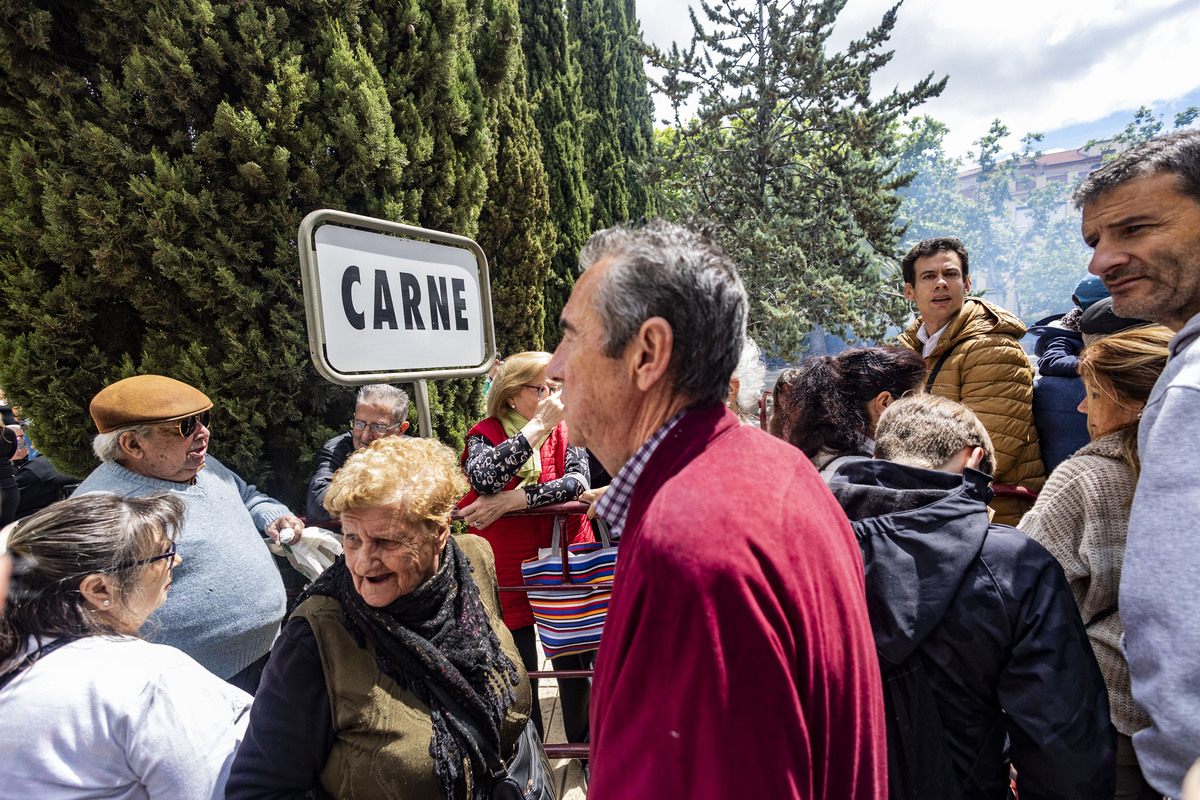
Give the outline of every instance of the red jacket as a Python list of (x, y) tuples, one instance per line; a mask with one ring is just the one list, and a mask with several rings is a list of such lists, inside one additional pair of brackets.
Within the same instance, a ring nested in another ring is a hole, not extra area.
[[(523, 586), (521, 564), (523, 560), (537, 557), (538, 548), (550, 547), (554, 517), (500, 518), (483, 530), (475, 531), (490, 544), (494, 553), (499, 586)], [(566, 423), (560, 423), (549, 435), (540, 450), (542, 472), (538, 482), (547, 483), (564, 475), (568, 437)], [(535, 624), (532, 611), (524, 593), (501, 591), (500, 596), (505, 625), (512, 630)], [(498, 420), (489, 416), (468, 430), (468, 435), (483, 435), (495, 446), (508, 438)], [(566, 532), (571, 543), (593, 541), (590, 528), (581, 514), (567, 517)], [(467, 506), (479, 496), (473, 488), (458, 504), (459, 509)], [(507, 491), (516, 488), (519, 479), (515, 477), (504, 487)], [(465, 469), (467, 454), (465, 449), (461, 459)]]
[(797, 449), (739, 421), (732, 412), (714, 404), (689, 411), (656, 449), (636, 484), (621, 541), (611, 605), (599, 651), (591, 701), (590, 800), (679, 797), (694, 800), (750, 798), (821, 800), (881, 800), (887, 796), (886, 740), (881, 682), (867, 610), (860, 552), (846, 517), (807, 458)]

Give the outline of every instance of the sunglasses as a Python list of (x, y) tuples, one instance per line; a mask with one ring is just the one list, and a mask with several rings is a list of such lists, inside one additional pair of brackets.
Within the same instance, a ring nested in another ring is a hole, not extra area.
[(208, 428), (211, 414), (211, 409), (182, 419), (175, 425), (181, 437), (188, 438), (194, 434), (198, 424)]
[(177, 551), (176, 543), (172, 540), (167, 551), (159, 555), (146, 559), (134, 561), (119, 565), (115, 568), (117, 571), (139, 566), (146, 566), (161, 560), (169, 559), (168, 569), (172, 571), (175, 565), (174, 559)]

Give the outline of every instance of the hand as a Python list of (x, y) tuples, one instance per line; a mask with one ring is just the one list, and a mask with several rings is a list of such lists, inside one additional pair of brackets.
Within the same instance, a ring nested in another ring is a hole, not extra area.
[(304, 526), (303, 522), (297, 517), (293, 515), (287, 514), (272, 521), (264, 533), (276, 544), (280, 544), (280, 535), (283, 531), (290, 530), (294, 531), (295, 536), (291, 544), (295, 544), (300, 539), (303, 532)]
[(481, 495), (473, 502), (462, 509), (462, 518), (472, 528), (481, 530), (486, 528), (502, 515), (511, 511), (527, 508), (526, 493), (522, 487), (489, 495)]
[(586, 514), (587, 519), (592, 519), (596, 517), (595, 504), (604, 494), (608, 490), (608, 486), (588, 490), (582, 493), (579, 499), (582, 502), (589, 503), (590, 506)]
[(536, 446), (537, 441), (543, 435), (557, 426), (563, 420), (565, 411), (561, 391), (547, 396), (539, 402), (534, 416), (522, 430), (530, 444)]

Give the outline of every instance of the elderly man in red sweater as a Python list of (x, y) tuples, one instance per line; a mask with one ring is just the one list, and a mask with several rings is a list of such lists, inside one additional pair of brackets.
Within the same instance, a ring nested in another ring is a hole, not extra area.
[(573, 444), (587, 445), (615, 478), (595, 510), (621, 537), (621, 556), (595, 675), (591, 707), (590, 800), (679, 797), (855, 800), (886, 797), (886, 747), (881, 686), (864, 596), (863, 568), (848, 520), (802, 452), (740, 421), (723, 403), (745, 334), (746, 296), (733, 262), (706, 235), (662, 222), (637, 230), (614, 228), (596, 233), (581, 252), (582, 273), (561, 316), (564, 337), (547, 370), (561, 385)]

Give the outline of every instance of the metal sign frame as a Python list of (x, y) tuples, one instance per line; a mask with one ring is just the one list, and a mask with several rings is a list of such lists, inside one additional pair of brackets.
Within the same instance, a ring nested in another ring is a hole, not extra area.
[[(487, 373), (496, 355), (496, 345), (487, 259), (481, 247), (474, 241), (466, 237), (330, 209), (318, 209), (308, 214), (300, 224), (297, 242), (300, 262), (310, 354), (314, 366), (324, 378), (338, 385), (359, 386), (374, 383), (416, 382), (416, 400), (421, 436), (432, 436), (427, 387), (427, 381), (481, 376)], [(406, 239), (422, 240), (468, 250), (474, 254), (479, 273), (485, 360), (478, 365), (448, 369), (426, 369), (395, 372), (344, 372), (334, 367), (327, 358), (323, 303), (321, 296), (314, 236), (318, 228), (328, 223)]]

